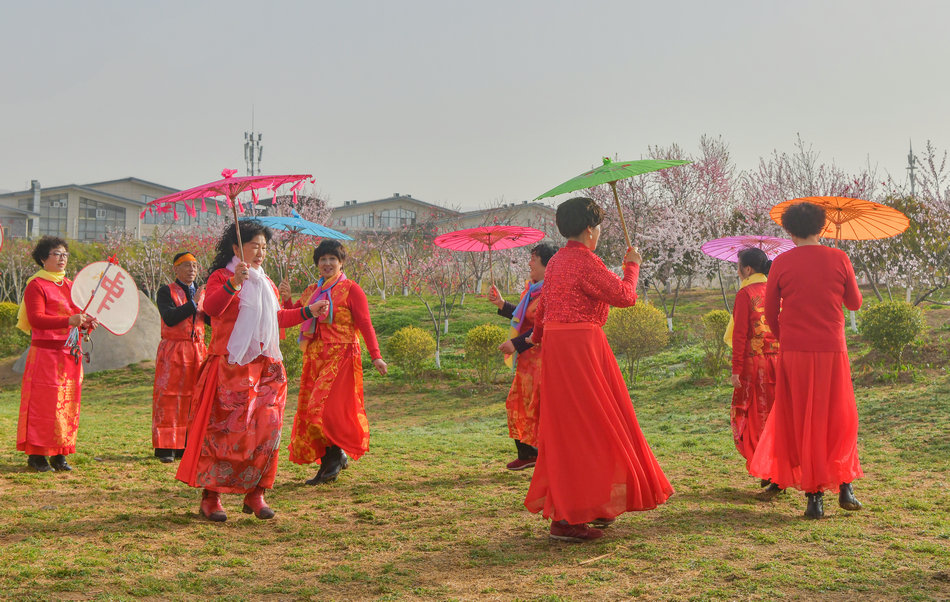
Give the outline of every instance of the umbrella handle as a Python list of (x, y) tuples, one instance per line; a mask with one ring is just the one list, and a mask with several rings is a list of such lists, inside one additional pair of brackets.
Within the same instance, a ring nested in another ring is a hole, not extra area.
[(234, 221), (240, 259), (244, 263), (243, 244), (239, 226), (236, 202), (236, 198), (231, 198), (231, 205)]
[(615, 180), (608, 183), (612, 190), (625, 239), (627, 248), (631, 248), (632, 246), (630, 235), (629, 235), (616, 188), (616, 184)]

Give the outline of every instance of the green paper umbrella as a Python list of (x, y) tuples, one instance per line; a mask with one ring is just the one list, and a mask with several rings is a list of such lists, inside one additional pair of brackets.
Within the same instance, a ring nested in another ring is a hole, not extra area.
[(603, 184), (609, 184), (613, 192), (625, 238), (628, 246), (632, 246), (616, 190), (616, 181), (636, 176), (641, 174), (691, 163), (685, 160), (643, 160), (614, 162), (604, 156), (602, 166), (596, 168), (583, 173), (535, 198), (538, 199), (555, 196), (578, 190), (589, 188)]

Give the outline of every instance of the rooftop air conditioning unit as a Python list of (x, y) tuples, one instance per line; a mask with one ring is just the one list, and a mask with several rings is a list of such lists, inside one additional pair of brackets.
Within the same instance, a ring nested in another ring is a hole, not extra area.
[(50, 207), (55, 208), (66, 208), (67, 206), (67, 201), (64, 199), (57, 199), (59, 200), (54, 200), (50, 201)]
[(105, 219), (106, 217), (106, 211), (103, 209), (97, 209), (96, 212), (96, 219)]

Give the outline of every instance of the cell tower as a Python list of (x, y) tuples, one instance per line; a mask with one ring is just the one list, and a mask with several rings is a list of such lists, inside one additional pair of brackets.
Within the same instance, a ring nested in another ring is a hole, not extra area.
[(262, 143), (261, 145), (262, 134), (254, 132), (254, 111), (252, 106), (252, 124), (251, 131), (244, 133), (245, 142), (244, 145), (244, 155), (246, 163), (246, 175), (250, 176), (261, 175), (260, 164), (262, 153)]

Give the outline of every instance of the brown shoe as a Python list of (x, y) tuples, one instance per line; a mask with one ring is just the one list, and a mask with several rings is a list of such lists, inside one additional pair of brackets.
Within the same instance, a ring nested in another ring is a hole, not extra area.
[(600, 529), (592, 528), (584, 524), (573, 525), (563, 521), (552, 521), (550, 529), (549, 537), (556, 540), (579, 543), (601, 538), (605, 534)]
[(263, 497), (264, 489), (258, 486), (246, 494), (242, 511), (247, 514), (253, 513), (258, 519), (266, 520), (274, 517), (275, 513), (271, 508), (267, 506)]
[(514, 471), (518, 471), (526, 469), (535, 466), (537, 458), (532, 458), (528, 459), (517, 459), (507, 464), (506, 467), (509, 470)]
[(214, 522), (224, 522), (228, 519), (220, 501), (220, 493), (206, 489), (204, 488), (200, 508), (200, 513), (208, 519)]

